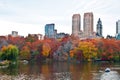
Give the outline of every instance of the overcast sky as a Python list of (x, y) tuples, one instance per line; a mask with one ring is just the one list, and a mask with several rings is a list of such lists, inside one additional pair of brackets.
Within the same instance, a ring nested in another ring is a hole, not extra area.
[(101, 17), (103, 28), (103, 36), (105, 36), (108, 34), (112, 35), (114, 36), (116, 32), (116, 20), (117, 22), (120, 18), (120, 0), (0, 0), (0, 35), (4, 35), (11, 34), (11, 31), (18, 31), (18, 34), (26, 36), (28, 33), (35, 34), (40, 33), (44, 35), (44, 28), (45, 24), (54, 23), (55, 23), (55, 29), (59, 30), (57, 31), (59, 32), (63, 32), (71, 34), (72, 30), (72, 15), (78, 13), (81, 15), (81, 20), (82, 20), (81, 24), (83, 28), (83, 17), (84, 13), (89, 12), (93, 12), (94, 18), (94, 31), (96, 31), (96, 25), (99, 17), (100, 19)]

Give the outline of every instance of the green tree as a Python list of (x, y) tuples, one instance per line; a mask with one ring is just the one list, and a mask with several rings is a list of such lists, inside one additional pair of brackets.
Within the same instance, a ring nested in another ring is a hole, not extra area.
[(12, 45), (7, 45), (9, 46), (3, 46), (1, 50), (2, 54), (1, 55), (1, 59), (4, 60), (9, 60), (13, 61), (17, 60), (19, 52), (18, 48), (16, 46)]

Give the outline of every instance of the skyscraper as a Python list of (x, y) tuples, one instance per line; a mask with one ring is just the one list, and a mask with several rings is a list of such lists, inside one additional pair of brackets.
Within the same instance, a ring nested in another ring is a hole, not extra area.
[(45, 27), (45, 36), (49, 38), (55, 38), (55, 29), (54, 28), (55, 24), (46, 24)]
[(120, 21), (119, 19), (116, 23), (116, 34), (120, 34)]
[(98, 32), (96, 32), (97, 36), (102, 37), (102, 22), (99, 17), (97, 24), (97, 26), (96, 31)]
[(72, 17), (72, 34), (75, 36), (79, 36), (79, 34), (81, 27), (81, 18), (80, 14), (74, 14)]
[(84, 36), (88, 38), (92, 36), (93, 34), (93, 13), (91, 12), (87, 12), (89, 13), (84, 13), (84, 21), (82, 22), (84, 22), (83, 26)]

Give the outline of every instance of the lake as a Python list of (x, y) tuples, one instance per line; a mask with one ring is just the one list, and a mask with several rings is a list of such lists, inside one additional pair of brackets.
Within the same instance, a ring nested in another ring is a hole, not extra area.
[(27, 64), (21, 63), (14, 65), (16, 64), (12, 64), (7, 68), (0, 68), (0, 80), (100, 80), (100, 78), (104, 71), (107, 67), (111, 69), (113, 71), (119, 72), (117, 73), (120, 74), (120, 63), (116, 63), (102, 62), (98, 62), (92, 63), (92, 62), (76, 63), (59, 62), (49, 63), (37, 63), (31, 62)]

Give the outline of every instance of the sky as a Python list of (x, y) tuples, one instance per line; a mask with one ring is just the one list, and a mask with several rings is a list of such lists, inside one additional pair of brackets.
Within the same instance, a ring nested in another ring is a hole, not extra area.
[(62, 32), (71, 34), (72, 30), (72, 15), (75, 14), (80, 14), (81, 16), (81, 30), (83, 30), (83, 19), (84, 13), (89, 12), (93, 12), (94, 18), (94, 31), (96, 31), (96, 25), (99, 18), (101, 18), (103, 27), (103, 36), (110, 35), (115, 36), (116, 32), (116, 20), (117, 22), (120, 18), (120, 0), (0, 0), (0, 35), (6, 35), (11, 34), (12, 31), (18, 31), (18, 34), (23, 36), (27, 36), (29, 33), (32, 34), (37, 34), (39, 33), (44, 35), (44, 28), (46, 24), (54, 23), (55, 25), (55, 30), (56, 28), (58, 32)]

